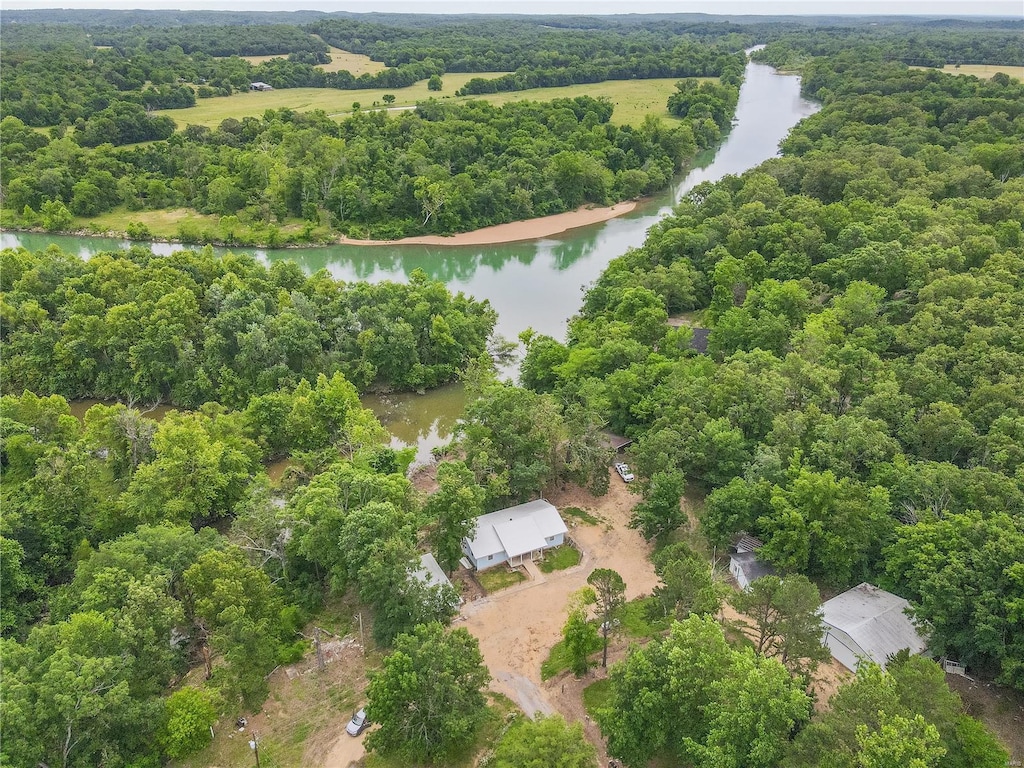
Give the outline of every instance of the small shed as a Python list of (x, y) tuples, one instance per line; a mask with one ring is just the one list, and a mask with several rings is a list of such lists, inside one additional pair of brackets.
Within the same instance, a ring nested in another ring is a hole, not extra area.
[(430, 587), (439, 586), (437, 587), (445, 586), (454, 587), (432, 553), (424, 553), (420, 559), (420, 567), (412, 572), (413, 577)]
[(730, 572), (736, 580), (741, 590), (749, 590), (750, 583), (759, 578), (770, 575), (777, 575), (776, 569), (768, 563), (759, 559), (755, 551), (746, 551), (742, 552), (735, 552), (730, 555)]
[(633, 440), (625, 436), (613, 433), (604, 429), (601, 433), (601, 442), (616, 453), (620, 453), (632, 444)]
[(520, 564), (527, 558), (534, 560), (540, 559), (546, 549), (561, 545), (568, 529), (555, 507), (545, 500), (539, 499), (530, 502), (480, 516), (477, 520), (473, 535), (463, 539), (463, 551), (475, 569), (479, 571), (507, 562), (514, 565)]
[(889, 657), (906, 648), (912, 654), (919, 654), (927, 648), (926, 638), (921, 634), (908, 615), (909, 601), (865, 582), (861, 584), (825, 602), (821, 607), (825, 633), (823, 641), (829, 648), (834, 658), (849, 669), (855, 671), (859, 663), (865, 659), (875, 662), (884, 668)]
[(424, 553), (420, 559), (420, 567), (412, 573), (418, 580), (430, 586), (451, 586), (451, 582), (448, 578), (432, 553)]
[(251, 82), (250, 86), (250, 90), (255, 91), (271, 91), (275, 89), (269, 84), (259, 81)]

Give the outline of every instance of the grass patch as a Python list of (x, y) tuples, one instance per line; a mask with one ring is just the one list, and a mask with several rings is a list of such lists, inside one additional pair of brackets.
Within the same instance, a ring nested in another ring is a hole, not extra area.
[(561, 510), (563, 517), (570, 517), (583, 523), (589, 525), (597, 525), (601, 524), (602, 520), (588, 511), (578, 507), (572, 506)]
[[(541, 674), (542, 680), (547, 680), (569, 669), (571, 660), (564, 641), (559, 641), (552, 648), (547, 658), (541, 663)], [(599, 635), (588, 651), (588, 656), (603, 650), (603, 640)]]
[(525, 580), (525, 576), (520, 571), (512, 571), (503, 567), (497, 567), (477, 573), (477, 579), (485, 591), (489, 594), (515, 585)]
[(657, 614), (661, 612), (657, 605), (657, 599), (653, 597), (641, 597), (626, 603), (622, 608), (619, 614), (620, 627), (628, 636), (638, 638), (652, 638), (658, 636), (669, 628), (673, 619), (672, 615), (663, 617)]
[(550, 573), (557, 570), (563, 570), (576, 565), (580, 562), (581, 556), (580, 552), (574, 548), (566, 544), (550, 549), (546, 551), (543, 559), (539, 563), (540, 570), (545, 573)]
[(582, 694), (583, 703), (586, 711), (592, 718), (595, 718), (597, 710), (609, 707), (611, 702), (612, 694), (611, 680), (606, 678), (606, 679), (599, 680), (584, 688)]
[(194, 107), (157, 111), (174, 119), (179, 128), (194, 124), (216, 128), (225, 119), (231, 117), (238, 119), (248, 116), (260, 116), (268, 109), (288, 108), (299, 111), (322, 109), (332, 116), (341, 118), (351, 114), (353, 102), (358, 102), (363, 110), (382, 106), (383, 95), (389, 93), (397, 97), (392, 107), (410, 107), (429, 98), (476, 99), (499, 105), (521, 100), (548, 101), (557, 98), (571, 98), (583, 95), (608, 98), (615, 107), (611, 120), (613, 124), (639, 126), (649, 113), (671, 122), (678, 120), (667, 112), (667, 98), (674, 92), (677, 78), (613, 81), (463, 97), (454, 96), (455, 92), (473, 77), (494, 78), (504, 73), (449, 73), (443, 76), (442, 92), (429, 92), (426, 79), (404, 88), (365, 89), (349, 90), (306, 88), (280, 89), (264, 92), (249, 91), (201, 100)]
[(617, 125), (640, 126), (647, 115), (653, 114), (669, 122), (677, 122), (678, 118), (671, 116), (667, 109), (667, 98), (676, 91), (675, 85), (680, 78), (614, 80), (605, 82), (480, 95), (476, 97), (498, 105), (521, 100), (548, 101), (558, 98), (571, 98), (583, 95), (608, 98), (614, 106), (611, 122)]
[[(368, 56), (349, 52), (329, 45), (329, 54), (332, 60), (330, 64), (320, 65), (317, 68), (327, 72), (335, 72), (346, 70), (356, 77), (365, 73), (373, 74), (388, 69), (384, 63), (375, 61)], [(240, 58), (255, 66), (262, 64), (275, 58), (282, 58), (287, 59), (288, 54), (272, 54), (274, 55), (242, 56)]]

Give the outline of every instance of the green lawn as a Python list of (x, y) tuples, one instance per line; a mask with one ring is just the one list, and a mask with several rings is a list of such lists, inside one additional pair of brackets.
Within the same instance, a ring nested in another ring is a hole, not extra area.
[(587, 713), (593, 718), (598, 710), (609, 706), (611, 699), (611, 681), (607, 678), (595, 682), (583, 689), (582, 695), (584, 706)]
[(561, 510), (562, 518), (573, 518), (584, 524), (591, 525), (597, 525), (601, 524), (602, 520), (586, 510), (576, 507), (567, 507)]
[(565, 544), (551, 549), (546, 552), (543, 559), (539, 563), (540, 570), (545, 573), (549, 573), (559, 570), (563, 570), (576, 565), (580, 562), (581, 556), (580, 552), (576, 549), (569, 545)]
[(663, 617), (658, 615), (657, 600), (653, 597), (641, 597), (626, 603), (622, 608), (619, 614), (620, 627), (629, 637), (644, 638), (652, 638), (667, 630), (673, 620), (672, 616)]
[(343, 117), (349, 115), (355, 101), (364, 109), (383, 106), (382, 98), (387, 92), (397, 97), (392, 107), (410, 107), (429, 98), (478, 99), (499, 105), (520, 100), (548, 101), (557, 98), (568, 98), (584, 95), (609, 98), (615, 106), (612, 123), (638, 126), (649, 113), (671, 121), (677, 120), (667, 112), (667, 99), (675, 90), (676, 78), (617, 81), (481, 95), (469, 97), (455, 97), (453, 93), (474, 77), (494, 78), (504, 73), (450, 73), (443, 77), (442, 92), (429, 92), (426, 79), (406, 88), (349, 90), (307, 88), (281, 89), (265, 92), (246, 92), (200, 100), (195, 107), (158, 111), (176, 120), (179, 130), (189, 124), (203, 125), (215, 128), (227, 117), (261, 116), (265, 110), (287, 107), (299, 111), (322, 109), (332, 116)]
[(511, 571), (504, 567), (495, 567), (490, 569), (477, 573), (477, 579), (481, 585), (488, 594), (513, 586), (525, 580), (525, 576), (520, 571)]
[(455, 98), (452, 94), (473, 77), (495, 77), (504, 73), (453, 73), (443, 76), (443, 89), (439, 92), (428, 91), (426, 79), (405, 88), (341, 90), (328, 88), (297, 88), (260, 92), (251, 91), (238, 93), (225, 97), (216, 97), (198, 100), (196, 106), (184, 109), (161, 110), (157, 113), (174, 118), (180, 130), (189, 124), (205, 125), (215, 129), (224, 119), (231, 117), (238, 119), (248, 116), (260, 116), (268, 109), (289, 108), (298, 111), (323, 110), (332, 116), (345, 117), (352, 111), (353, 103), (359, 103), (362, 109), (372, 108), (375, 102), (383, 108), (382, 98), (387, 93), (397, 97), (392, 107), (410, 107), (429, 98)]
[[(546, 680), (570, 668), (570, 658), (565, 646), (564, 641), (560, 641), (552, 647), (546, 660), (541, 663), (541, 674), (542, 680)], [(596, 653), (602, 650), (603, 644), (603, 639), (597, 635), (595, 643), (589, 650), (588, 655)]]

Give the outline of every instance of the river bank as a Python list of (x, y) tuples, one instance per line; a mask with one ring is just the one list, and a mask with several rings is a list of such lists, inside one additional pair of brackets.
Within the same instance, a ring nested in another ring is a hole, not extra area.
[(578, 228), (605, 222), (631, 212), (638, 206), (634, 200), (603, 207), (582, 206), (573, 211), (486, 227), (467, 232), (450, 235), (413, 236), (396, 240), (362, 240), (343, 237), (339, 238), (338, 243), (342, 245), (369, 246), (420, 245), (465, 246), (494, 245), (532, 240), (553, 236)]

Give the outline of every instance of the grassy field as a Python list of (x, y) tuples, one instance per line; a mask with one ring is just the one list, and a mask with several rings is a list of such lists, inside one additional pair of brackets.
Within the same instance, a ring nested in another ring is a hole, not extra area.
[[(382, 71), (388, 67), (381, 62), (374, 61), (367, 56), (350, 52), (331, 46), (329, 52), (332, 59), (330, 64), (320, 66), (319, 68), (327, 72), (334, 72), (346, 70), (357, 76), (367, 73), (371, 74)], [(286, 55), (276, 54), (261, 56), (249, 56), (239, 57), (255, 66), (275, 58), (287, 58)]]
[[(976, 76), (983, 79), (988, 79), (998, 72), (1003, 72), (1020, 81), (1024, 81), (1024, 67), (1007, 65), (946, 65), (941, 71), (951, 74), (963, 74)], [(912, 67), (916, 69), (932, 69), (928, 67)]]
[(584, 706), (588, 714), (593, 718), (596, 714), (597, 710), (610, 706), (612, 697), (611, 682), (608, 678), (597, 681), (583, 689), (583, 700)]
[(443, 76), (444, 87), (441, 92), (429, 92), (425, 80), (403, 89), (379, 89), (345, 90), (307, 88), (283, 89), (265, 92), (247, 92), (201, 100), (193, 108), (164, 110), (158, 112), (174, 119), (180, 129), (191, 123), (215, 128), (227, 117), (239, 119), (248, 116), (261, 116), (266, 109), (288, 108), (299, 111), (321, 109), (333, 116), (344, 117), (350, 113), (355, 101), (364, 109), (381, 106), (383, 94), (390, 93), (395, 96), (394, 108), (409, 107), (432, 97), (462, 99), (475, 98), (499, 105), (520, 100), (547, 100), (585, 95), (609, 98), (616, 107), (611, 120), (616, 124), (639, 125), (648, 113), (672, 120), (666, 109), (667, 97), (675, 91), (676, 78), (618, 81), (482, 95), (473, 97), (454, 97), (454, 93), (472, 77), (496, 77), (503, 73), (453, 73)]
[(364, 89), (346, 90), (319, 88), (298, 88), (259, 92), (254, 91), (237, 93), (230, 96), (199, 100), (196, 106), (185, 109), (163, 110), (158, 112), (173, 118), (182, 129), (187, 123), (215, 127), (228, 117), (240, 119), (246, 116), (261, 116), (266, 109), (289, 108), (298, 111), (321, 109), (332, 115), (345, 116), (351, 112), (353, 103), (358, 102), (364, 110), (376, 104), (382, 106), (382, 98), (387, 92), (396, 96), (393, 107), (412, 106), (431, 97), (450, 97), (470, 79), (475, 76), (495, 77), (503, 73), (491, 73), (486, 75), (454, 74), (444, 76), (442, 92), (432, 92), (427, 89), (427, 81), (423, 80), (407, 88), (389, 89)]

